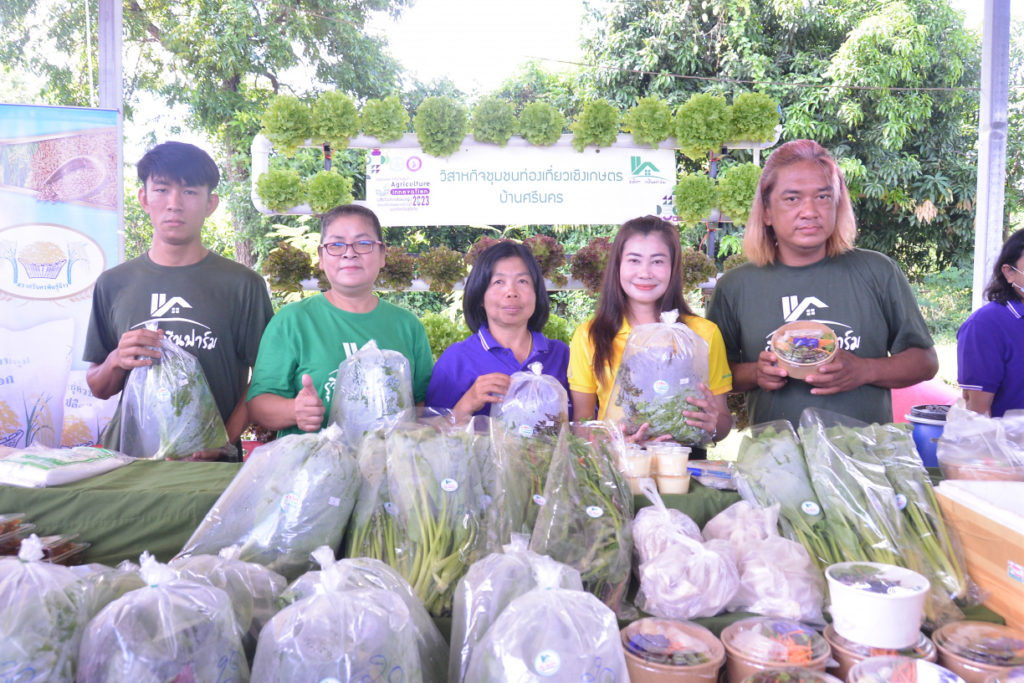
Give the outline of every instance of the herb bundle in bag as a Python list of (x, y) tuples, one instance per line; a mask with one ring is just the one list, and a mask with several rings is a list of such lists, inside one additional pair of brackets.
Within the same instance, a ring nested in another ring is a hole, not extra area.
[(335, 560), (333, 550), (325, 545), (312, 552), (314, 560), (324, 569), (309, 571), (297, 579), (282, 592), (278, 602), (283, 608), (325, 590), (332, 580), (332, 573), (323, 571), (336, 564), (346, 567), (342, 583), (334, 589), (374, 588), (389, 592), (401, 598), (407, 608), (416, 631), (416, 644), (425, 681), (443, 681), (447, 671), (448, 647), (433, 620), (406, 580), (391, 567), (378, 560), (366, 557), (355, 557)]
[(79, 654), (79, 643), (91, 615), (87, 587), (69, 568), (43, 561), (42, 545), (36, 534), (22, 541), (18, 557), (0, 558), (0, 643), (0, 670), (5, 680), (17, 681), (44, 680), (74, 681)]
[(414, 405), (412, 388), (411, 369), (408, 359), (400, 352), (379, 348), (374, 340), (370, 340), (354, 354), (342, 362), (338, 368), (328, 421), (342, 427), (346, 443), (354, 449), (367, 432), (377, 429), (389, 430), (408, 416)]
[(544, 491), (544, 502), (531, 535), (530, 549), (573, 567), (580, 572), (584, 587), (616, 612), (620, 610), (629, 581), (633, 543), (631, 527), (633, 516), (633, 496), (615, 464), (616, 439), (621, 440), (621, 433), (613, 426), (599, 423), (563, 427), (552, 461)]
[(339, 546), (360, 485), (357, 462), (343, 442), (340, 426), (332, 425), (319, 432), (288, 435), (257, 448), (215, 503), (177, 557), (198, 554), (216, 554), (225, 547), (240, 545), (238, 559), (263, 565), (291, 580), (311, 567), (310, 553), (320, 545)]
[(585, 592), (563, 588), (563, 566), (547, 558), (540, 558), (534, 566), (537, 587), (514, 599), (497, 617), (472, 652), (464, 680), (494, 683), (555, 680), (564, 681), (629, 681), (615, 613), (593, 595)]
[(135, 368), (129, 374), (122, 391), (119, 451), (136, 458), (161, 459), (179, 459), (188, 457), (197, 452), (225, 448), (228, 444), (228, 435), (201, 365), (195, 357), (165, 337), (161, 339), (159, 349), (161, 356), (152, 365)]
[(393, 681), (416, 682), (443, 681), (446, 674), (447, 650), (443, 638), (405, 581), (382, 563), (360, 557), (335, 562), (330, 548), (321, 547), (314, 554), (322, 569), (304, 575), (282, 594), (282, 600), (289, 603), (271, 620), (261, 633), (253, 666), (253, 681)]
[(111, 683), (174, 681), (219, 681), (227, 683), (249, 681), (249, 668), (241, 643), (241, 630), (235, 618), (228, 595), (219, 588), (178, 578), (175, 571), (145, 553), (141, 559), (141, 573), (147, 587), (129, 592), (106, 606), (88, 625), (81, 643), (78, 680)]
[(510, 385), (502, 400), (495, 405), (491, 416), (500, 421), (506, 431), (528, 437), (542, 434), (557, 437), (561, 425), (568, 422), (568, 396), (566, 390), (556, 378), (542, 373), (543, 367), (541, 363), (530, 363), (529, 371), (522, 371), (511, 374)]
[(711, 442), (711, 436), (704, 429), (688, 425), (682, 411), (699, 409), (687, 401), (689, 397), (704, 399), (698, 385), (709, 383), (709, 350), (707, 342), (685, 324), (678, 321), (678, 311), (672, 310), (661, 314), (662, 322), (637, 325), (629, 335), (610, 396), (606, 418), (623, 426), (627, 433), (636, 433), (644, 423), (648, 424), (648, 438), (670, 434), (674, 440), (684, 445), (703, 445)]
[[(543, 557), (528, 550), (529, 537), (516, 534), (501, 553), (493, 553), (474, 563), (459, 581), (454, 597), (451, 631), (451, 655), (448, 672), (448, 683), (461, 683), (466, 680), (466, 673), (472, 652), (504, 609), (516, 598), (537, 587), (534, 565)], [(562, 564), (562, 570), (559, 574), (558, 588), (583, 591), (579, 572)]]

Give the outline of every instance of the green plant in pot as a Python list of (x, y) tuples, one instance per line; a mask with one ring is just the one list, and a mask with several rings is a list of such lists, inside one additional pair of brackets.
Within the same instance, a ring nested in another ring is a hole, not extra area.
[(305, 186), (297, 171), (293, 169), (272, 169), (260, 176), (257, 182), (257, 193), (265, 205), (273, 211), (283, 212), (302, 203), (306, 195)]
[(280, 241), (275, 248), (269, 252), (262, 265), (262, 273), (266, 276), (268, 283), (273, 290), (281, 292), (295, 292), (303, 290), (302, 281), (312, 276), (312, 261), (309, 255), (303, 250), (284, 241)]
[(491, 143), (504, 147), (512, 136), (518, 131), (518, 124), (513, 106), (508, 102), (494, 98), (488, 98), (481, 101), (473, 110), (472, 123), (473, 136), (476, 141)]
[(334, 171), (320, 171), (307, 182), (306, 191), (306, 199), (312, 211), (317, 214), (322, 214), (337, 206), (344, 204), (350, 204), (353, 200), (352, 190), (353, 186), (352, 180)]
[(694, 290), (701, 284), (717, 274), (717, 268), (713, 259), (703, 252), (692, 248), (682, 248), (681, 253), (681, 269), (680, 273), (683, 290), (687, 292)]
[(779, 122), (779, 105), (775, 100), (765, 94), (748, 92), (736, 95), (733, 99), (733, 103), (729, 109), (730, 119), (730, 130), (729, 141), (748, 141), (758, 143), (768, 142), (774, 138), (775, 128)]
[(455, 284), (467, 275), (467, 268), (463, 255), (445, 246), (440, 245), (420, 254), (416, 259), (417, 270), (421, 278), (428, 282), (430, 291), (442, 293), (451, 293)]
[(676, 140), (680, 151), (690, 158), (696, 160), (705, 159), (710, 152), (717, 152), (730, 137), (731, 131), (731, 120), (728, 106), (724, 97), (712, 95), (708, 93), (698, 93), (693, 95), (677, 110), (675, 120)]
[(606, 100), (600, 99), (587, 102), (583, 107), (578, 119), (571, 126), (573, 133), (572, 145), (577, 152), (582, 152), (586, 146), (592, 144), (600, 147), (612, 145), (616, 140), (619, 130), (619, 122), (620, 116), (618, 110)]
[(403, 290), (411, 286), (415, 275), (416, 259), (413, 255), (409, 254), (401, 247), (392, 245), (386, 248), (385, 263), (379, 273), (375, 284), (382, 289)]
[(550, 280), (557, 287), (564, 287), (567, 283), (567, 277), (557, 270), (567, 262), (563, 245), (549, 235), (534, 235), (523, 240), (523, 244), (528, 247), (536, 259), (544, 277)]
[(718, 180), (717, 196), (719, 209), (737, 225), (744, 225), (748, 218), (762, 170), (758, 165), (750, 163), (732, 166), (724, 170)]
[(312, 113), (310, 107), (296, 97), (285, 95), (277, 95), (270, 102), (261, 119), (262, 132), (270, 141), (277, 152), (289, 157), (293, 156), (298, 148), (304, 144), (306, 140), (312, 136)]
[(467, 108), (450, 97), (434, 96), (425, 99), (420, 105), (415, 116), (413, 123), (420, 145), (424, 153), (439, 157), (447, 157), (458, 150), (465, 136), (469, 126), (469, 116)]
[(388, 142), (400, 139), (407, 131), (410, 118), (408, 113), (397, 96), (393, 95), (382, 99), (370, 99), (365, 102), (360, 113), (360, 125), (365, 134), (376, 138), (382, 142)]
[(611, 237), (597, 237), (590, 240), (588, 244), (577, 251), (570, 260), (570, 269), (571, 275), (582, 283), (587, 292), (593, 295), (599, 294), (602, 285), (611, 247)]
[(718, 204), (717, 190), (714, 179), (704, 174), (686, 174), (679, 177), (673, 191), (675, 213), (683, 225), (693, 225), (706, 220), (711, 212)]
[(352, 99), (343, 93), (332, 91), (321, 93), (312, 105), (312, 141), (317, 144), (329, 143), (334, 149), (343, 149), (348, 147), (350, 138), (355, 136), (358, 132), (360, 123), (358, 110)]
[(639, 145), (651, 145), (654, 149), (674, 133), (674, 122), (671, 110), (665, 102), (655, 97), (646, 97), (640, 99), (637, 104), (629, 109), (623, 118), (623, 130), (632, 134), (634, 142)]
[(524, 107), (519, 116), (519, 123), (520, 135), (531, 144), (538, 146), (549, 146), (561, 139), (566, 123), (566, 119), (552, 104), (545, 102), (532, 102)]

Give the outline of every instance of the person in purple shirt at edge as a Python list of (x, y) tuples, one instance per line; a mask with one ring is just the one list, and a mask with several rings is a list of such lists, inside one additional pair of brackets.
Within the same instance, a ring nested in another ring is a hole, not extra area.
[(969, 410), (1001, 418), (1007, 410), (1024, 409), (1024, 376), (1019, 372), (1024, 362), (1024, 230), (1018, 230), (1007, 239), (995, 264), (992, 277), (985, 291), (987, 303), (972, 314), (959, 329), (957, 335), (958, 382)]
[(542, 274), (536, 260), (528, 248), (518, 243), (503, 241), (483, 251), (466, 280), (463, 307), (466, 323), (473, 335), (445, 350), (435, 364), (426, 395), (426, 406), (451, 409), (456, 421), (463, 421), (474, 415), (489, 415), (492, 404), (501, 401), (510, 384), (512, 373), (527, 370), (531, 363), (541, 362), (544, 374), (554, 376), (568, 391), (567, 376), (569, 349), (564, 342), (548, 339), (541, 332), (549, 317), (549, 301)]

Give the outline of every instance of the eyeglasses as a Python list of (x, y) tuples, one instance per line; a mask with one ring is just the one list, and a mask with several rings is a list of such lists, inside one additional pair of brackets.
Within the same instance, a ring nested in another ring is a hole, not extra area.
[(324, 243), (320, 245), (330, 256), (341, 256), (345, 254), (350, 246), (356, 254), (367, 254), (372, 252), (375, 245), (383, 245), (382, 242), (374, 240), (359, 240), (352, 243), (338, 242), (332, 242)]
[(1009, 267), (1014, 271), (1021, 275), (1024, 275), (1024, 272), (1023, 272), (1017, 268), (1012, 265), (1009, 264), (1005, 264)]

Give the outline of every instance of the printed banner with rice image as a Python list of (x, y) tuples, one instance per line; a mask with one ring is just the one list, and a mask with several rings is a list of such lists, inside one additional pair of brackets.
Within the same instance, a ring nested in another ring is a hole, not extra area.
[(85, 370), (87, 366), (81, 359), (91, 304), (92, 288), (101, 272), (120, 262), (123, 184), (122, 179), (121, 126), (116, 111), (94, 109), (0, 104), (0, 245), (0, 333), (6, 341), (0, 363), (0, 438), (5, 446), (24, 447), (32, 444), (59, 445), (62, 439), (62, 411), (67, 395), (69, 369)]

